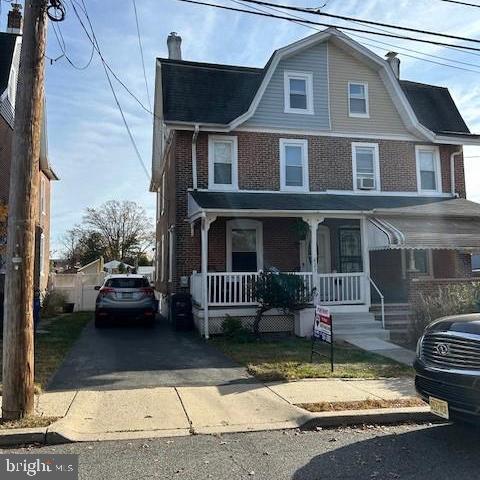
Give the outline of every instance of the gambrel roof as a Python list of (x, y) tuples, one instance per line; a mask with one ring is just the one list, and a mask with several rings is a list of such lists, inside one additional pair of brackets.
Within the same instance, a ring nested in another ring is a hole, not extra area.
[(410, 130), (416, 131), (420, 136), (432, 141), (455, 137), (468, 138), (476, 142), (479, 137), (471, 134), (447, 88), (397, 79), (387, 61), (378, 56), (336, 29), (330, 28), (275, 51), (263, 69), (158, 58), (161, 74), (164, 121), (168, 123), (180, 123), (223, 126), (233, 129), (248, 119), (253, 113), (274, 70), (283, 56), (291, 55), (299, 50), (329, 39), (350, 50), (356, 56), (369, 63), (379, 71), (401, 116)]

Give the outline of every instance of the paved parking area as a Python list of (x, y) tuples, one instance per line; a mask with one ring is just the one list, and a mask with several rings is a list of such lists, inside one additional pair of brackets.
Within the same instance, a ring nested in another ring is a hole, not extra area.
[(250, 382), (252, 380), (244, 368), (236, 364), (203, 340), (195, 333), (174, 332), (166, 322), (158, 320), (154, 328), (146, 328), (134, 326), (121, 326), (96, 330), (92, 323), (88, 325), (47, 388), (48, 391), (63, 390), (103, 390), (171, 386), (210, 386)]

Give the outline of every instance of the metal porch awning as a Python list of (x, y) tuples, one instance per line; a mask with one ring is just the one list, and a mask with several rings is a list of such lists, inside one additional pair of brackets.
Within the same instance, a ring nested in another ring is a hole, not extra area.
[(375, 211), (369, 218), (369, 245), (371, 250), (398, 249), (450, 249), (473, 253), (480, 252), (480, 204), (461, 199), (456, 199), (434, 204), (417, 206), (405, 208), (382, 210)]

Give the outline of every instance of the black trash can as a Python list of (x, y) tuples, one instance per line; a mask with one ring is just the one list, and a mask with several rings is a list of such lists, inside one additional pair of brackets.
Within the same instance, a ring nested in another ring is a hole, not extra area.
[(170, 303), (170, 311), (173, 328), (177, 331), (190, 331), (194, 329), (192, 309), (192, 299), (190, 294), (180, 293), (176, 293), (171, 296)]

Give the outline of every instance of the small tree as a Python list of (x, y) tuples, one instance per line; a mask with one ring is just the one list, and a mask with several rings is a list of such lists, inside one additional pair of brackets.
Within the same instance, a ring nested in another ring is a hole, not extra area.
[(255, 299), (258, 303), (255, 320), (253, 328), (256, 335), (259, 335), (261, 321), (264, 314), (268, 311), (275, 308), (280, 309), (285, 313), (289, 313), (303, 308), (312, 301), (313, 293), (306, 288), (303, 278), (299, 275), (288, 274), (269, 272), (262, 272), (257, 278), (254, 284), (254, 295)]

